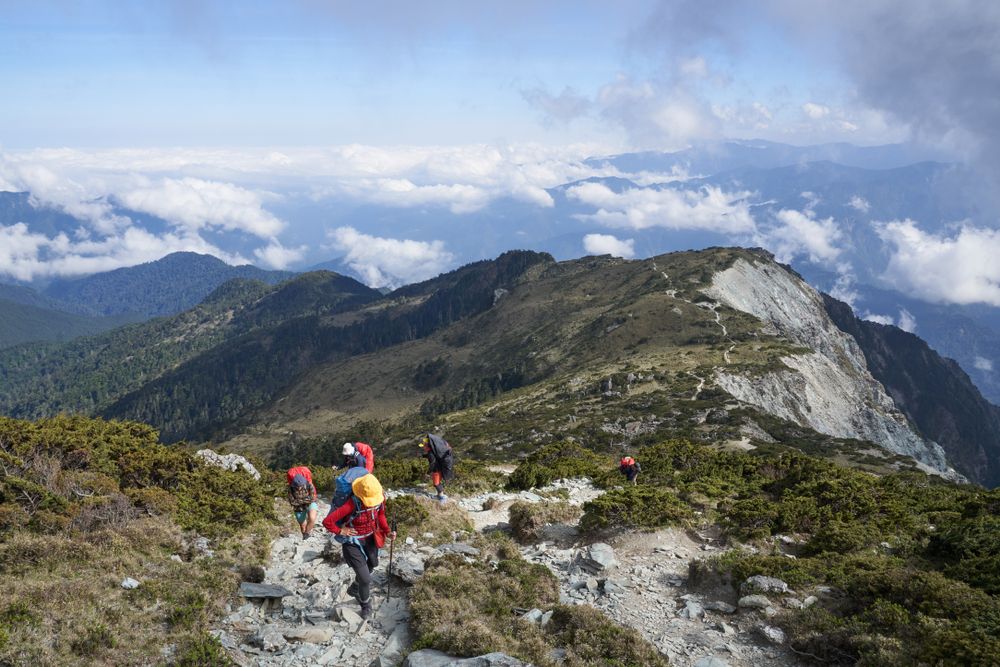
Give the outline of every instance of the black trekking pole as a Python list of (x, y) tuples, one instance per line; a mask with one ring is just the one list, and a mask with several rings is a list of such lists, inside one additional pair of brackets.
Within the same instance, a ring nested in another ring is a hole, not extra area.
[[(386, 602), (388, 602), (391, 597), (392, 567), (395, 538), (390, 539), (390, 555), (387, 573), (388, 577)], [(390, 526), (390, 534), (395, 533), (397, 529), (397, 521), (393, 519)]]

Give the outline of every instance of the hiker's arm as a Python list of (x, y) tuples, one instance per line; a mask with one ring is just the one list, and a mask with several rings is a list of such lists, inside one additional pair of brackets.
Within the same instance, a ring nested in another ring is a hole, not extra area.
[(337, 535), (341, 534), (341, 529), (337, 524), (338, 521), (346, 517), (353, 509), (353, 503), (349, 501), (336, 509), (332, 509), (322, 523), (325, 528), (330, 532)]
[(312, 490), (312, 499), (314, 502), (318, 500), (318, 494), (315, 486), (311, 484), (310, 485), (310, 486)]

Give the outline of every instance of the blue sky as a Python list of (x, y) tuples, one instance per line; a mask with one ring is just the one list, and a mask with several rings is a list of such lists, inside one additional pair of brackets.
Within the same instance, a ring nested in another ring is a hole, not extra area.
[[(871, 143), (900, 139), (903, 125), (860, 122), (847, 83), (829, 59), (818, 58), (789, 38), (785, 28), (745, 10), (729, 12), (742, 26), (724, 37), (676, 25), (657, 26), (661, 3), (651, 2), (367, 3), (365, 8), (338, 2), (91, 2), (5, 2), (0, 30), (0, 84), (7, 93), (0, 109), (0, 146), (11, 149), (44, 146), (253, 146), (363, 143), (376, 145), (541, 142), (551, 144), (584, 142), (611, 147), (675, 148), (686, 141), (730, 135), (786, 139), (798, 144), (839, 138)], [(654, 104), (668, 97), (685, 97), (690, 109), (723, 117), (683, 133), (626, 129), (613, 101), (596, 99), (622, 79), (630, 83), (629, 92), (650, 83)], [(575, 95), (588, 110), (577, 117), (549, 118), (531, 92)], [(801, 108), (806, 102), (828, 110), (824, 119), (810, 119)], [(848, 131), (829, 122), (838, 115), (857, 128)]]

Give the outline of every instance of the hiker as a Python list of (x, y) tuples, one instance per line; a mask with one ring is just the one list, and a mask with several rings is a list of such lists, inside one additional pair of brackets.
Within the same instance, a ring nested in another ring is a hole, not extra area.
[(342, 446), (343, 460), (338, 468), (364, 467), (369, 473), (373, 472), (374, 464), (374, 453), (372, 448), (368, 444), (361, 442), (354, 443), (348, 442)]
[(637, 479), (638, 475), (641, 471), (641, 467), (638, 461), (630, 456), (625, 456), (620, 461), (619, 471), (624, 475), (625, 475), (626, 479), (634, 485), (637, 485)]
[(317, 494), (309, 468), (304, 466), (290, 468), (287, 473), (288, 497), (301, 531), (303, 540), (308, 539), (316, 522), (318, 511)]
[(395, 532), (390, 530), (386, 517), (386, 501), (381, 484), (373, 474), (365, 474), (352, 482), (352, 495), (338, 507), (332, 508), (322, 524), (334, 535), (334, 539), (342, 545), (343, 560), (355, 571), (355, 582), (348, 591), (359, 601), (361, 609), (360, 614), (363, 619), (369, 618), (372, 612), (371, 599), (371, 574), (378, 564), (379, 550), (385, 543), (385, 539), (394, 540), (396, 536)]
[(446, 440), (436, 435), (428, 433), (421, 438), (420, 445), (423, 449), (423, 456), (428, 459), (429, 464), (428, 473), (437, 492), (437, 499), (442, 503), (446, 502), (447, 497), (443, 490), (443, 482), (453, 477), (454, 462), (452, 449)]

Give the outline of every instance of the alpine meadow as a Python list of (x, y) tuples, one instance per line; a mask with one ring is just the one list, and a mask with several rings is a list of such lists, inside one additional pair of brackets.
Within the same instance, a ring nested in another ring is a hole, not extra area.
[(978, 2), (779, 0), (571, 2), (179, 2), (8, 2), (0, 30), (0, 207), (0, 667), (83, 665), (207, 667), (640, 667), (983, 666), (1000, 664), (1000, 115), (1000, 7)]

